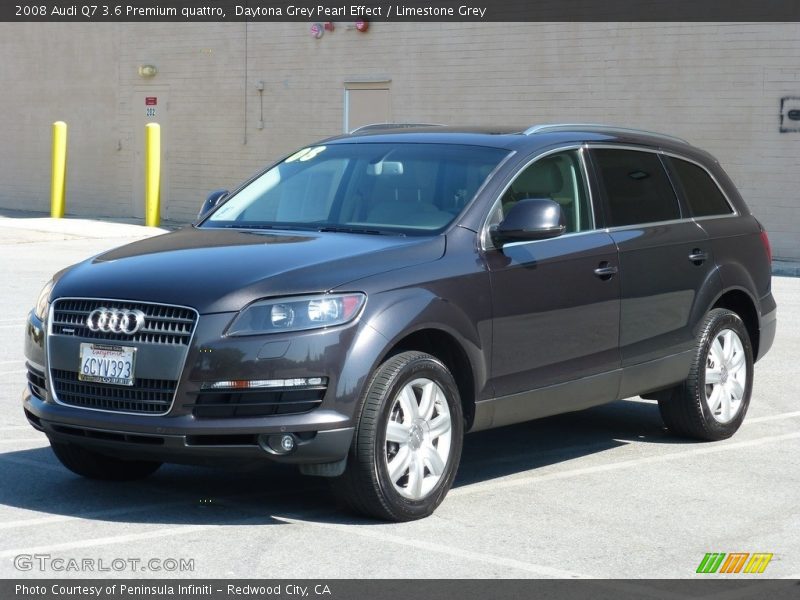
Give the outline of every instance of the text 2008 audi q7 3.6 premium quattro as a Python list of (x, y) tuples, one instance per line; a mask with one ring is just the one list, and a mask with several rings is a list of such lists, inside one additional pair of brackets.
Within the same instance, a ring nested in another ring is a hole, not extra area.
[(767, 235), (715, 158), (671, 136), (595, 125), (544, 125), (522, 130), (376, 125), (299, 150), (251, 179), (237, 191), (212, 193), (195, 225), (109, 251), (57, 273), (44, 288), (28, 321), (25, 348), (29, 378), (22, 402), (30, 425), (46, 433), (59, 460), (76, 474), (95, 479), (128, 480), (149, 476), (164, 462), (187, 463), (270, 461), (296, 464), (304, 474), (328, 477), (337, 496), (352, 509), (386, 520), (409, 520), (431, 515), (451, 487), (460, 459), (464, 433), (581, 409), (636, 395), (657, 400), (665, 425), (676, 435), (714, 441), (733, 435), (745, 417), (751, 397), (754, 363), (772, 346), (776, 325)]

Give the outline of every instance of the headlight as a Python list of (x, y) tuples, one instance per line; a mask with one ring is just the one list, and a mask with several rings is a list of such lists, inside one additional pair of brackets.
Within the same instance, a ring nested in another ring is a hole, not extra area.
[(54, 285), (54, 281), (52, 278), (42, 289), (37, 299), (34, 311), (35, 316), (41, 321), (45, 320), (49, 307), (50, 295)]
[(241, 311), (227, 331), (227, 335), (247, 335), (307, 330), (342, 325), (351, 321), (357, 317), (366, 301), (366, 296), (361, 293), (347, 293), (270, 299), (255, 302)]

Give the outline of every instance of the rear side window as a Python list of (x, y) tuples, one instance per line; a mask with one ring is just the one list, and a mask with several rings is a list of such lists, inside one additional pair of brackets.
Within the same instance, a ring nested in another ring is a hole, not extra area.
[(665, 170), (659, 158), (655, 153), (630, 150), (601, 149), (592, 151), (597, 169), (599, 182), (605, 193), (606, 203), (606, 226), (611, 227), (649, 223), (681, 218), (679, 203)]
[(670, 157), (669, 162), (681, 185), (686, 199), (693, 216), (697, 217), (732, 214), (732, 210), (725, 197), (715, 182), (704, 169), (690, 162)]

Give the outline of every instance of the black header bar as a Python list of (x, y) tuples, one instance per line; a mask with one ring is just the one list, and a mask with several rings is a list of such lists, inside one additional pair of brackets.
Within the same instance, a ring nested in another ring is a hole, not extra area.
[(375, 22), (696, 22), (800, 22), (800, 0), (428, 0), (387, 1), (382, 2), (351, 0), (128, 0), (124, 1), (72, 0), (4, 0), (0, 5), (0, 21), (11, 22), (252, 22), (342, 22), (364, 20)]

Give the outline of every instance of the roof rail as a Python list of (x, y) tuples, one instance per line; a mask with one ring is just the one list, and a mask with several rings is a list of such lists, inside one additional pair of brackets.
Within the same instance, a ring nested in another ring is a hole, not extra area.
[(666, 134), (633, 128), (622, 127), (593, 123), (554, 123), (550, 124), (542, 124), (531, 126), (523, 132), (526, 135), (562, 130), (579, 129), (584, 129), (603, 130), (603, 132), (624, 134), (627, 133), (644, 134), (687, 144), (690, 143), (679, 137)]
[(446, 125), (433, 123), (374, 123), (372, 124), (364, 125), (350, 131), (350, 134), (376, 129), (397, 129), (423, 127), (443, 127)]

